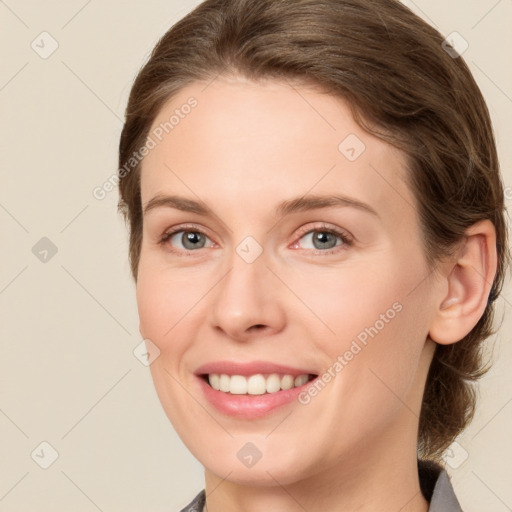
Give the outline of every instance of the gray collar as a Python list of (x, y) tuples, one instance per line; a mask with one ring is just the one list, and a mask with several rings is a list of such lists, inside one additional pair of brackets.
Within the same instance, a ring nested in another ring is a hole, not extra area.
[(432, 461), (423, 460), (418, 462), (418, 469), (420, 480), (421, 489), (424, 496), (431, 503), (427, 512), (463, 512), (454, 492), (451, 482), (447, 473), (440, 465)]

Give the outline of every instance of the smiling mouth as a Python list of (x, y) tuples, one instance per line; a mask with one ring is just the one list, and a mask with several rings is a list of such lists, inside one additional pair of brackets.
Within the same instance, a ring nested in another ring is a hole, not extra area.
[(318, 376), (314, 374), (303, 374), (295, 376), (288, 374), (277, 374), (279, 373), (265, 374), (260, 373), (248, 376), (238, 375), (218, 374), (212, 373), (199, 376), (215, 390), (234, 395), (258, 395), (271, 394), (303, 386)]

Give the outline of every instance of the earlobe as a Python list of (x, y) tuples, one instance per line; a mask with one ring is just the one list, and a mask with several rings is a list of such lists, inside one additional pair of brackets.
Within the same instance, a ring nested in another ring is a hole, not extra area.
[(458, 254), (445, 268), (445, 272), (442, 276), (444, 293), (440, 293), (439, 305), (434, 314), (429, 332), (429, 337), (439, 344), (449, 344), (457, 342), (466, 336), (478, 322), (485, 310), (497, 267), (496, 233), (493, 223), (488, 220), (483, 220), (476, 223), (466, 230), (466, 236), (462, 243)]

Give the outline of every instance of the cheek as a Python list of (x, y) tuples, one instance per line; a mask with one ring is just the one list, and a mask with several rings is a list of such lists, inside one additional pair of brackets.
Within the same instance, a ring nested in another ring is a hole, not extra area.
[(151, 261), (151, 257), (141, 258), (138, 275), (136, 294), (141, 334), (145, 339), (149, 339), (160, 349), (160, 354), (149, 367), (158, 397), (169, 419), (182, 437), (187, 435), (182, 428), (182, 418), (186, 417), (185, 409), (190, 398), (183, 390), (184, 375), (182, 366), (183, 358), (189, 348), (186, 333), (195, 331), (192, 324), (194, 307), (205, 293), (197, 284), (201, 280), (190, 278), (180, 278), (180, 273), (162, 267), (161, 263)]
[(174, 330), (179, 329), (180, 325), (207, 292), (207, 283), (197, 275), (165, 268), (150, 261), (141, 259), (138, 277), (136, 294), (139, 317), (140, 321), (141, 333), (145, 338), (149, 338), (157, 344), (162, 344), (165, 339), (171, 338)]
[(395, 262), (381, 261), (375, 263), (365, 262), (357, 265), (334, 269), (318, 269), (294, 276), (294, 291), (311, 312), (307, 315), (310, 326), (313, 321), (329, 336), (320, 338), (325, 341), (330, 340), (336, 349), (343, 347), (345, 342), (359, 336), (364, 340), (365, 332), (374, 325), (380, 331), (391, 323), (395, 323), (402, 303), (406, 300), (407, 293), (410, 289), (409, 277), (397, 271)]
[(411, 257), (400, 259), (395, 254), (395, 258), (384, 259), (373, 265), (368, 262), (363, 266), (318, 272), (313, 275), (305, 274), (297, 283), (296, 291), (314, 315), (308, 313), (311, 338), (318, 346), (319, 351), (327, 355), (328, 364), (333, 365), (341, 360), (330, 372), (344, 376), (336, 380), (336, 386), (342, 386), (344, 395), (363, 395), (371, 402), (373, 397), (392, 394), (386, 386), (400, 396), (405, 396), (411, 386), (428, 331), (428, 315), (424, 314), (426, 301), (425, 290), (417, 284), (422, 280), (422, 264), (420, 258), (416, 261)]

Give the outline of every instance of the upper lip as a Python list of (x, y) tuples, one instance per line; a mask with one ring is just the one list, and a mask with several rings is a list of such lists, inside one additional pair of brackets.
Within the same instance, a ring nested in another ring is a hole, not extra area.
[(297, 368), (265, 361), (238, 362), (230, 361), (215, 361), (200, 366), (195, 372), (196, 375), (213, 374), (239, 375), (246, 376), (258, 374), (270, 374), (275, 373), (295, 376), (307, 374), (317, 375), (309, 369)]

